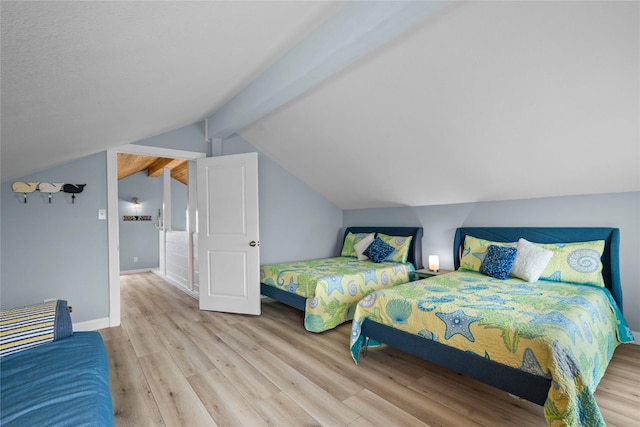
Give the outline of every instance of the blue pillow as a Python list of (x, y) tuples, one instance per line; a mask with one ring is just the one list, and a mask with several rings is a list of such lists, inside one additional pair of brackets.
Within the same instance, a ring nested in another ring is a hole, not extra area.
[(365, 250), (363, 254), (367, 256), (375, 263), (380, 263), (384, 261), (386, 257), (392, 253), (395, 249), (390, 245), (381, 240), (381, 239), (377, 237)]
[(490, 245), (487, 250), (486, 255), (480, 266), (480, 272), (495, 278), (503, 280), (508, 277), (517, 254), (517, 249), (512, 247), (503, 247), (494, 245)]

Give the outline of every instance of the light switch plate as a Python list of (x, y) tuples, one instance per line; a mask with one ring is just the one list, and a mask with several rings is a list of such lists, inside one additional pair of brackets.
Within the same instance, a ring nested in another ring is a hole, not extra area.
[(98, 219), (101, 220), (106, 220), (106, 209), (98, 209)]

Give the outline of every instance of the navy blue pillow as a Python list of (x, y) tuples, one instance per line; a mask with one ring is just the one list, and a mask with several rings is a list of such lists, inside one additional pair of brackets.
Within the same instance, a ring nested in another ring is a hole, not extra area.
[(367, 256), (375, 263), (380, 263), (384, 261), (386, 257), (392, 253), (395, 249), (390, 245), (381, 240), (381, 239), (377, 237), (365, 250), (363, 254)]
[(513, 247), (503, 247), (495, 245), (490, 245), (487, 250), (486, 255), (480, 267), (480, 272), (495, 278), (503, 280), (508, 277), (517, 254), (517, 249)]

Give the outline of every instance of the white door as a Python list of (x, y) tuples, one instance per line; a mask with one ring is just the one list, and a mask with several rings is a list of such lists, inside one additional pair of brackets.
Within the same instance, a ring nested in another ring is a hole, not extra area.
[(200, 286), (199, 294), (200, 310), (207, 310), (260, 315), (261, 307), (259, 273), (258, 185), (257, 168), (257, 152), (237, 155), (211, 157), (197, 160), (198, 228), (198, 254)]

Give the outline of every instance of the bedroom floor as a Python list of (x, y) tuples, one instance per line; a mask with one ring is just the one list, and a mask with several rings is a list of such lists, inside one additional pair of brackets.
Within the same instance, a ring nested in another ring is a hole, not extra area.
[[(545, 426), (542, 407), (515, 399), (503, 392), (388, 347), (372, 350), (355, 366), (348, 350), (350, 322), (321, 334), (304, 331), (302, 313), (270, 299), (263, 299), (262, 316), (250, 316), (198, 311), (198, 302), (151, 273), (121, 276), (122, 326), (100, 330), (105, 341), (111, 364), (111, 384), (116, 426), (302, 426), (394, 426), (398, 425), (463, 426)], [(608, 427), (640, 425), (640, 345), (619, 346), (595, 395)]]

